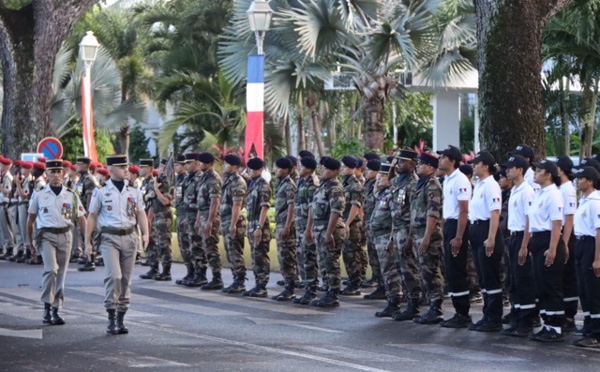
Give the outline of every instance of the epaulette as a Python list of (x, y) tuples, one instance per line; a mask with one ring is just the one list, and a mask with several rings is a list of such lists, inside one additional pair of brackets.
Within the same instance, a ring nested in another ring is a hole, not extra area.
[(75, 191), (70, 188), (66, 186), (64, 186), (65, 190), (68, 192), (75, 193)]

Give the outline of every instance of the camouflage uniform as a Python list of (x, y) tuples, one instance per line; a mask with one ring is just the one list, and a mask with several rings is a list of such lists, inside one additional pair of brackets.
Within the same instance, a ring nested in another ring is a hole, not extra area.
[[(257, 285), (266, 286), (268, 283), (270, 275), (270, 259), (268, 255), (270, 247), (271, 234), (270, 229), (270, 223), (267, 217), (263, 226), (258, 226), (262, 207), (270, 207), (270, 202), (272, 191), (270, 185), (260, 175), (250, 180), (248, 187), (248, 192), (246, 200), (246, 205), (248, 221), (248, 237), (250, 242), (252, 253), (251, 251), (253, 269)], [(257, 242), (254, 238), (254, 232), (258, 229), (262, 229), (262, 234), (261, 241)]]
[(190, 245), (187, 227), (186, 210), (183, 195), (183, 185), (187, 177), (187, 173), (177, 175), (175, 182), (174, 198), (175, 202), (177, 221), (177, 232), (179, 249), (185, 264), (187, 265), (191, 265)]
[(298, 183), (298, 187), (294, 201), (294, 217), (296, 228), (296, 246), (298, 267), (301, 279), (307, 284), (316, 284), (318, 280), (318, 266), (317, 249), (315, 243), (307, 244), (305, 240), (304, 234), (306, 230), (309, 213), (309, 209), (315, 193), (320, 184), (317, 176), (313, 174), (307, 178), (301, 178)]
[[(443, 241), (441, 226), (442, 194), (441, 186), (435, 177), (432, 175), (420, 179), (411, 196), (410, 215), (410, 231), (411, 237), (414, 243), (413, 247), (413, 251), (417, 259), (419, 272), (430, 303), (431, 304), (435, 301), (441, 301), (443, 297), (440, 273), (440, 258)], [(428, 217), (433, 217), (437, 219), (436, 226), (430, 240), (430, 244), (425, 253), (421, 254), (417, 252), (418, 248), (424, 237)]]
[(202, 239), (198, 232), (194, 227), (198, 211), (197, 201), (198, 197), (197, 190), (202, 175), (200, 171), (197, 172), (189, 173), (183, 183), (183, 195), (188, 236), (188, 239), (190, 243), (190, 250), (188, 253), (197, 273), (203, 272), (205, 274), (207, 263), (207, 259), (202, 246)]
[(197, 259), (202, 256), (205, 257), (212, 270), (213, 275), (221, 273), (221, 258), (219, 252), (218, 246), (221, 223), (218, 213), (212, 221), (212, 226), (210, 237), (206, 238), (202, 237), (204, 229), (208, 221), (210, 212), (210, 208), (213, 198), (221, 199), (221, 192), (222, 182), (221, 177), (211, 169), (203, 173), (197, 186), (196, 195), (197, 193), (197, 202), (198, 214), (200, 222), (200, 234), (202, 241), (201, 247), (203, 251), (197, 251), (195, 246), (192, 247), (192, 255)]
[(227, 259), (235, 279), (245, 280), (246, 276), (246, 270), (244, 256), (244, 240), (247, 230), (247, 224), (246, 219), (241, 213), (236, 224), (236, 235), (231, 237), (230, 228), (232, 217), (232, 211), (234, 202), (244, 200), (247, 190), (246, 181), (238, 172), (226, 175), (222, 188), (221, 195), (221, 203), (219, 209), (219, 214), (222, 220), (221, 225), (222, 232)]
[[(357, 286), (364, 279), (363, 275), (364, 271), (361, 255), (366, 248), (362, 245), (362, 237), (363, 225), (360, 211), (349, 225), (349, 235), (345, 241), (343, 247), (343, 260), (349, 277), (349, 281)], [(346, 222), (352, 206), (355, 205), (362, 209), (363, 193), (363, 187), (357, 177), (353, 175), (349, 175), (344, 177), (343, 185), (345, 197), (345, 206), (343, 218)]]
[[(158, 239), (157, 231), (155, 227), (156, 221), (156, 215), (155, 218), (149, 221), (149, 242), (146, 251), (147, 260), (150, 266), (158, 266), (159, 262), (159, 251), (157, 243)], [(154, 180), (151, 175), (142, 180), (142, 185), (140, 189), (144, 202), (146, 212), (148, 215), (151, 209), (155, 212), (153, 206), (153, 201), (155, 200), (156, 196), (154, 189)]]
[[(377, 283), (381, 283), (383, 281), (382, 274), (382, 270), (379, 259), (378, 254), (373, 237), (371, 233), (371, 228), (370, 224), (366, 224), (365, 229), (365, 233), (368, 256), (372, 271), (373, 278)], [(376, 179), (368, 179), (364, 185), (364, 202), (363, 206), (364, 218), (365, 221), (370, 221), (374, 209), (377, 202), (374, 188), (375, 190)]]
[(319, 261), (319, 267), (322, 273), (324, 285), (330, 290), (339, 291), (341, 282), (340, 263), (340, 257), (342, 246), (344, 242), (344, 230), (345, 226), (343, 220), (340, 218), (333, 234), (334, 244), (327, 244), (326, 239), (326, 234), (331, 212), (343, 215), (346, 202), (344, 194), (344, 190), (340, 182), (337, 178), (330, 178), (322, 182), (315, 193), (311, 204), (313, 221), (313, 238), (317, 245)]
[(288, 216), (288, 209), (290, 204), (293, 204), (297, 188), (293, 180), (288, 176), (280, 179), (276, 189), (274, 200), (275, 208), (275, 220), (276, 224), (275, 233), (275, 238), (277, 242), (278, 250), (278, 258), (282, 275), (287, 285), (293, 285), (298, 279), (298, 271), (296, 251), (295, 245), (296, 241), (296, 231), (294, 222), (291, 224), (288, 236), (283, 237), (282, 232), (286, 224)]
[[(98, 183), (96, 178), (87, 171), (82, 171), (84, 172), (80, 172), (80, 176), (76, 185), (76, 191), (82, 202), (84, 207), (85, 211), (88, 211), (92, 196), (96, 188), (101, 187)], [(92, 255), (91, 259), (92, 263), (94, 260), (94, 255), (98, 253), (99, 244), (98, 240), (99, 236), (98, 230), (96, 227), (92, 236), (93, 252), (90, 254)], [(80, 241), (83, 242), (85, 241), (82, 230), (80, 233)]]
[[(172, 261), (171, 233), (173, 222), (173, 215), (171, 207), (171, 204), (165, 205), (156, 197), (152, 201), (152, 208), (154, 211), (155, 217), (153, 225), (153, 232), (155, 236), (157, 249), (154, 261), (155, 263), (162, 262), (163, 267), (170, 266)], [(171, 201), (173, 197), (171, 189), (167, 176), (163, 174), (158, 177), (158, 181), (161, 185), (160, 190), (163, 195)], [(152, 187), (156, 187), (156, 183), (152, 182)]]
[(395, 194), (393, 187), (383, 187), (375, 194), (376, 203), (369, 222), (370, 228), (370, 234), (376, 248), (378, 260), (381, 264), (382, 273), (388, 298), (399, 297), (401, 291), (400, 278), (396, 261), (396, 255), (393, 249), (388, 251), (388, 244), (391, 240), (393, 223), (392, 209), (394, 206), (392, 200)]

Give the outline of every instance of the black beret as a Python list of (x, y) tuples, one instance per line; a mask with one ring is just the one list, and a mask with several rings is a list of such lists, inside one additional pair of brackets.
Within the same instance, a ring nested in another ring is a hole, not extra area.
[(302, 165), (306, 168), (310, 169), (314, 169), (313, 170), (317, 168), (317, 160), (312, 157), (307, 157), (303, 157), (300, 161)]
[(165, 158), (161, 159), (160, 164), (163, 165), (167, 165), (168, 163), (168, 159), (163, 159)]
[(331, 157), (328, 156), (325, 156), (321, 157), (321, 158), (319, 162), (320, 165), (324, 165), (324, 163), (326, 160), (327, 159)]
[(420, 154), (419, 159), (421, 163), (429, 165), (435, 168), (439, 167), (438, 166), (439, 161), (437, 157), (431, 154), (424, 152)]
[(378, 159), (372, 159), (368, 161), (366, 166), (368, 170), (369, 169), (375, 171), (379, 171), (381, 168), (381, 161)]
[(294, 165), (291, 160), (287, 157), (283, 157), (276, 160), (275, 164), (278, 168), (283, 169), (292, 169)]
[(298, 160), (295, 156), (291, 155), (287, 155), (286, 158), (287, 158), (292, 162), (293, 166), (297, 166), (298, 162)]
[(229, 154), (224, 157), (224, 161), (229, 164), (233, 166), (242, 166), (243, 162), (242, 158), (239, 156), (235, 154)]
[(357, 158), (357, 168), (362, 168), (363, 164), (364, 164), (364, 160), (361, 158)]
[(357, 168), (358, 164), (357, 159), (352, 156), (344, 156), (342, 159), (343, 164), (347, 167), (353, 169)]
[(341, 165), (340, 161), (334, 158), (330, 157), (325, 157), (321, 159), (323, 163), (322, 165), (326, 168), (330, 170), (339, 170), (341, 166)]
[(380, 156), (377, 154), (373, 152), (367, 152), (362, 156), (367, 160), (373, 160), (375, 159), (380, 160)]
[(203, 152), (205, 153), (201, 153), (197, 156), (197, 160), (203, 163), (208, 164), (212, 163), (216, 160), (215, 159), (214, 155), (208, 152)]
[(178, 156), (177, 154), (176, 161), (174, 162), (181, 164), (185, 163), (186, 158), (185, 155), (181, 154), (179, 154)]
[(307, 150), (301, 150), (299, 153), (299, 157), (301, 158), (308, 157), (315, 158), (314, 154), (311, 152)]
[(257, 157), (256, 157), (249, 160), (248, 160), (247, 164), (248, 168), (252, 169), (253, 170), (258, 170), (264, 167), (265, 164), (263, 160)]

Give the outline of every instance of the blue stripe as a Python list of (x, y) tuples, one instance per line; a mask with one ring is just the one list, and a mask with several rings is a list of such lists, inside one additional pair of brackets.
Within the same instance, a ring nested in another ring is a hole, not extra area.
[(248, 84), (255, 83), (264, 83), (264, 55), (249, 55), (248, 59), (248, 63), (247, 67), (248, 67), (247, 73), (248, 79)]

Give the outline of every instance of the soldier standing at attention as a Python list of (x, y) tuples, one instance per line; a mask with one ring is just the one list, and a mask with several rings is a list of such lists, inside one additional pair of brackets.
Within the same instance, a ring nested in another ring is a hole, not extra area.
[(248, 191), (246, 201), (246, 206), (248, 218), (248, 238), (250, 242), (254, 274), (256, 282), (255, 287), (243, 293), (244, 296), (257, 297), (267, 297), (267, 293), (266, 286), (269, 280), (270, 272), (270, 259), (268, 255), (271, 240), (270, 225), (267, 213), (270, 207), (270, 201), (272, 193), (271, 187), (262, 176), (265, 165), (262, 159), (255, 157), (248, 161), (247, 166), (249, 170), (250, 180), (248, 186)]
[(468, 273), (467, 268), (468, 246), (468, 213), (472, 190), (470, 181), (459, 169), (462, 153), (456, 146), (449, 146), (445, 149), (437, 152), (440, 156), (439, 168), (447, 174), (443, 187), (443, 216), (444, 220), (443, 235), (443, 249), (446, 279), (448, 283), (448, 290), (456, 313), (452, 318), (442, 321), (440, 325), (447, 328), (467, 328), (472, 322), (469, 313), (470, 309)]
[(189, 173), (183, 184), (183, 192), (184, 204), (186, 211), (186, 226), (188, 233), (188, 239), (190, 243), (190, 249), (188, 253), (194, 267), (194, 275), (192, 279), (183, 283), (186, 287), (200, 287), (207, 283), (206, 273), (207, 269), (207, 260), (202, 247), (202, 238), (195, 226), (198, 210), (197, 204), (198, 198), (197, 192), (199, 183), (202, 176), (200, 169), (199, 157), (200, 153), (189, 153), (184, 156), (186, 156), (185, 169)]
[(173, 216), (171, 208), (173, 197), (170, 184), (166, 174), (166, 169), (167, 159), (162, 159), (158, 169), (159, 176), (154, 182), (154, 191), (156, 196), (152, 201), (152, 208), (155, 218), (153, 224), (155, 241), (157, 248), (155, 259), (156, 266), (160, 260), (163, 269), (161, 273), (154, 276), (153, 279), (159, 281), (169, 281), (172, 279), (171, 274), (172, 254), (171, 239), (172, 235), (171, 233), (173, 222)]
[(245, 291), (246, 269), (244, 255), (244, 242), (247, 230), (247, 225), (246, 218), (241, 214), (247, 189), (246, 180), (238, 173), (243, 164), (243, 160), (237, 155), (233, 154), (229, 154), (224, 157), (223, 170), (225, 177), (223, 184), (219, 209), (219, 214), (221, 218), (221, 227), (227, 259), (233, 275), (234, 281), (231, 285), (221, 290), (226, 293), (235, 294), (241, 293)]
[(158, 263), (156, 259), (158, 254), (156, 244), (156, 237), (154, 233), (153, 225), (155, 217), (152, 208), (152, 201), (156, 196), (154, 189), (153, 169), (154, 163), (154, 159), (140, 159), (139, 163), (140, 171), (140, 175), (142, 179), (140, 190), (143, 198), (143, 202), (145, 206), (145, 210), (148, 219), (150, 236), (148, 246), (145, 253), (146, 255), (146, 260), (141, 263), (142, 266), (150, 266), (150, 270), (146, 273), (139, 276), (144, 279), (153, 279), (158, 273)]
[(315, 242), (318, 250), (319, 266), (322, 273), (324, 286), (328, 290), (325, 296), (312, 302), (311, 305), (321, 307), (339, 307), (338, 293), (341, 285), (340, 257), (344, 240), (345, 228), (342, 217), (346, 203), (342, 184), (338, 178), (341, 163), (336, 159), (329, 157), (325, 157), (321, 159), (322, 166), (321, 170), (322, 174), (321, 183), (314, 195), (309, 212), (309, 217), (305, 237), (307, 243)]
[[(61, 325), (66, 323), (58, 314), (58, 310), (63, 306), (65, 281), (72, 244), (72, 227), (76, 220), (80, 225), (81, 232), (85, 230), (86, 221), (85, 216), (85, 211), (77, 194), (62, 185), (63, 169), (61, 159), (54, 159), (46, 162), (49, 184), (32, 195), (27, 223), (27, 234), (29, 241), (36, 242), (31, 246), (34, 253), (39, 249), (43, 257), (44, 265), (41, 300), (45, 305), (43, 322), (52, 325)], [(36, 231), (34, 240), (34, 222)]]
[(363, 227), (361, 218), (363, 197), (363, 187), (358, 179), (354, 174), (357, 164), (357, 159), (351, 156), (345, 156), (342, 160), (342, 164), (340, 172), (344, 177), (343, 182), (346, 203), (344, 211), (345, 241), (342, 252), (344, 262), (349, 279), (348, 285), (340, 294), (350, 296), (357, 296), (361, 294), (360, 289), (360, 285), (364, 279), (361, 275), (363, 271), (362, 266), (361, 254), (360, 250), (364, 249), (362, 242), (361, 232)]
[(91, 201), (85, 236), (86, 251), (92, 251), (92, 233), (98, 224), (100, 231), (100, 249), (103, 255), (105, 263), (105, 299), (104, 303), (108, 313), (109, 324), (107, 330), (108, 334), (127, 334), (128, 330), (123, 323), (124, 317), (130, 302), (130, 294), (131, 276), (135, 263), (135, 256), (138, 244), (137, 223), (140, 227), (145, 249), (148, 243), (148, 223), (140, 190), (129, 186), (125, 184), (128, 163), (126, 155), (108, 155), (107, 162), (111, 177), (104, 188), (95, 190)]
[(6, 260), (13, 255), (14, 245), (14, 237), (10, 220), (10, 197), (12, 181), (13, 177), (10, 171), (12, 164), (12, 160), (2, 157), (0, 161), (0, 231), (5, 251), (4, 255), (0, 256), (0, 260)]
[[(80, 176), (76, 186), (76, 191), (81, 199), (85, 210), (89, 212), (89, 207), (94, 190), (99, 187), (97, 180), (93, 175), (89, 173), (91, 159), (87, 157), (78, 157), (76, 160), (76, 164), (77, 170)], [(90, 251), (90, 257), (83, 257), (83, 261), (78, 262), (84, 266), (78, 268), (79, 271), (95, 271), (95, 257), (98, 252), (96, 243), (94, 250)], [(84, 240), (83, 232), (80, 232), (80, 236), (81, 240)]]
[(318, 263), (317, 248), (314, 241), (308, 243), (305, 237), (309, 216), (309, 211), (314, 195), (320, 184), (319, 180), (315, 173), (317, 166), (317, 161), (312, 157), (307, 156), (300, 159), (299, 173), (300, 177), (297, 191), (294, 202), (294, 216), (296, 227), (296, 247), (300, 272), (304, 272), (303, 278), (305, 283), (305, 294), (300, 298), (296, 299), (292, 302), (307, 305), (317, 298), (318, 276)]
[(198, 155), (202, 175), (197, 187), (197, 206), (198, 210), (195, 225), (196, 230), (202, 238), (202, 252), (197, 252), (192, 248), (192, 255), (196, 258), (205, 257), (212, 270), (212, 280), (200, 288), (204, 290), (216, 290), (223, 289), (223, 283), (221, 273), (221, 259), (218, 246), (221, 219), (218, 214), (221, 198), (222, 181), (220, 176), (212, 169), (216, 158), (210, 153), (206, 152)]
[(19, 210), (18, 214), (19, 218), (18, 225), (24, 240), (23, 242), (24, 246), (24, 250), (23, 254), (15, 259), (15, 262), (19, 263), (23, 263), (31, 257), (30, 246), (31, 248), (31, 242), (27, 233), (27, 224), (29, 203), (33, 190), (33, 178), (31, 174), (33, 166), (33, 162), (27, 161), (22, 163), (21, 168), (21, 178), (19, 182), (17, 182), (18, 206)]
[(277, 243), (278, 257), (282, 275), (285, 283), (283, 292), (271, 298), (277, 301), (289, 301), (295, 298), (294, 290), (298, 275), (296, 244), (296, 233), (294, 221), (294, 200), (297, 189), (295, 183), (290, 177), (294, 165), (290, 159), (286, 158), (281, 158), (276, 161), (276, 175), (278, 182), (274, 197), (275, 211), (275, 238)]
[(365, 225), (365, 236), (367, 244), (367, 249), (371, 266), (373, 279), (376, 281), (377, 287), (375, 291), (370, 294), (364, 296), (365, 299), (387, 299), (386, 291), (381, 268), (375, 243), (371, 233), (371, 224), (367, 221), (370, 221), (373, 211), (377, 202), (376, 191), (377, 179), (381, 164), (380, 159), (372, 159), (367, 162), (365, 175), (366, 179), (364, 186), (364, 202), (363, 206)]
[(412, 320), (416, 323), (423, 324), (437, 324), (443, 320), (441, 306), (443, 301), (443, 297), (440, 273), (440, 258), (442, 251), (443, 239), (441, 227), (442, 209), (442, 189), (434, 174), (438, 166), (438, 159), (433, 155), (426, 153), (420, 153), (417, 171), (419, 179), (411, 196), (409, 237), (414, 243), (413, 249), (418, 265), (419, 274), (424, 285), (429, 304), (429, 309), (427, 313)]
[(18, 205), (19, 201), (18, 197), (16, 184), (21, 180), (21, 167), (22, 161), (18, 159), (14, 161), (12, 169), (13, 176), (9, 195), (10, 199), (9, 206), (9, 215), (11, 226), (14, 236), (15, 241), (14, 254), (6, 259), (10, 261), (15, 261), (18, 257), (18, 252), (23, 252), (24, 248), (24, 237), (21, 233), (18, 223), (19, 218), (18, 211)]
[(128, 168), (129, 178), (128, 177), (129, 182), (129, 185), (140, 190), (142, 185), (142, 181), (139, 176), (140, 172), (140, 167), (135, 165), (133, 165)]
[(184, 165), (186, 160), (185, 155), (179, 154), (176, 158), (174, 165), (174, 170), (176, 174), (174, 196), (177, 220), (176, 220), (178, 244), (181, 255), (187, 270), (186, 275), (181, 279), (176, 280), (176, 284), (181, 285), (185, 282), (192, 280), (194, 273), (194, 267), (191, 259), (189, 238), (187, 228), (186, 211), (183, 194), (183, 186), (186, 181), (187, 175)]

